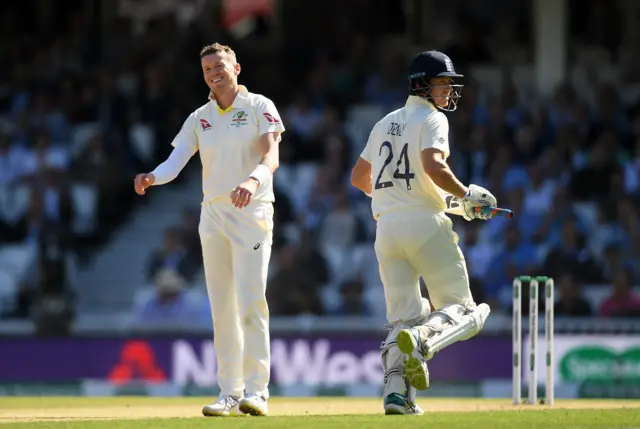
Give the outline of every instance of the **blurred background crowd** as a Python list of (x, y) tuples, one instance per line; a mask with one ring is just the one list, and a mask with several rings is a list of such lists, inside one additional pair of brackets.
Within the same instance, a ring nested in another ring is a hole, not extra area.
[[(131, 2), (67, 1), (42, 9), (43, 1), (0, 2), (0, 315), (8, 321), (34, 320), (43, 331), (66, 328), (73, 320), (95, 320), (116, 314), (137, 326), (159, 324), (210, 325), (197, 231), (201, 190), (197, 155), (177, 180), (137, 198), (132, 187), (134, 173), (149, 171), (168, 156), (171, 142), (187, 115), (208, 100), (199, 65), (199, 48), (215, 41), (232, 45), (243, 68), (239, 80), (253, 92), (263, 93), (275, 102), (287, 128), (281, 147), (281, 166), (276, 175), (276, 227), (268, 294), (272, 316), (320, 315), (384, 317), (384, 300), (372, 244), (376, 233), (368, 198), (349, 186), (349, 171), (366, 141), (371, 126), (387, 112), (403, 106), (407, 95), (406, 71), (410, 57), (421, 50), (438, 49), (449, 54), (457, 68), (467, 75), (458, 110), (448, 115), (451, 126), (451, 167), (464, 183), (475, 183), (491, 189), (501, 205), (517, 212), (515, 220), (454, 221), (467, 260), (475, 300), (490, 302), (497, 313), (510, 311), (512, 277), (523, 274), (553, 276), (558, 286), (557, 316), (640, 317), (640, 299), (632, 290), (640, 281), (640, 124), (638, 47), (640, 10), (634, 1), (579, 0), (569, 2), (567, 77), (548, 97), (536, 93), (531, 5), (525, 1), (430, 2), (430, 18), (410, 19), (406, 8), (421, 1), (304, 1), (256, 2), (249, 14), (236, 11), (230, 2), (157, 2), (175, 7), (136, 9)], [(424, 40), (416, 41), (416, 27)]]

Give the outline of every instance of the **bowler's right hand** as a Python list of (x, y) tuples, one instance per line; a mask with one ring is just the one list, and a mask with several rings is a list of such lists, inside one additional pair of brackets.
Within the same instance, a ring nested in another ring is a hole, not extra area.
[(155, 181), (155, 176), (151, 173), (142, 173), (135, 176), (134, 185), (135, 192), (139, 195), (144, 195), (147, 188), (153, 185)]

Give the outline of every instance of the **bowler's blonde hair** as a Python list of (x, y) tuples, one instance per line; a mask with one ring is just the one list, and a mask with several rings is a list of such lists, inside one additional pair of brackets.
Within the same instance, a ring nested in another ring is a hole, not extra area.
[(221, 53), (226, 53), (235, 63), (237, 60), (236, 55), (234, 51), (230, 46), (224, 45), (217, 43), (207, 45), (202, 48), (200, 52), (200, 59), (208, 55), (216, 54)]

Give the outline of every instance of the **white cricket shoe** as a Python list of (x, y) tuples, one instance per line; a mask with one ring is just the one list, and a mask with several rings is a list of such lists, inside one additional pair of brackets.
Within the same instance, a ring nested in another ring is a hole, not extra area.
[(386, 415), (423, 415), (424, 411), (416, 404), (411, 402), (403, 395), (393, 393), (388, 395), (384, 399), (384, 407)]
[(405, 370), (404, 372), (406, 380), (417, 390), (425, 390), (429, 388), (430, 382), (428, 369), (421, 350), (422, 342), (420, 336), (420, 331), (414, 328), (404, 329), (397, 334), (397, 345), (400, 351), (408, 356), (405, 362)]
[(242, 413), (249, 414), (253, 416), (267, 416), (268, 410), (267, 400), (264, 395), (260, 394), (248, 394), (240, 400), (239, 408)]
[(202, 412), (204, 416), (208, 417), (221, 416), (240, 415), (244, 414), (240, 410), (240, 401), (238, 397), (229, 395), (221, 395), (218, 399), (214, 404), (207, 405), (203, 408)]

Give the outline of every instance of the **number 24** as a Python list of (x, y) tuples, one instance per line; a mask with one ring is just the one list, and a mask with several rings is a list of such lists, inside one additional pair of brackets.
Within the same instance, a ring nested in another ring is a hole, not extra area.
[[(410, 180), (415, 179), (415, 174), (410, 171), (410, 163), (408, 155), (408, 143), (405, 143), (400, 153), (399, 159), (396, 164), (396, 169), (393, 174), (393, 178), (398, 179), (404, 179), (405, 181), (407, 190), (412, 190)], [(382, 156), (383, 148), (388, 148), (388, 153), (383, 165), (377, 177), (374, 187), (376, 189), (382, 189), (394, 186), (394, 182), (390, 181), (381, 182), (382, 176), (385, 169), (393, 160), (393, 149), (391, 143), (388, 141), (384, 141), (380, 147), (379, 151), (379, 155)], [(400, 167), (404, 162), (404, 172), (400, 173)]]

